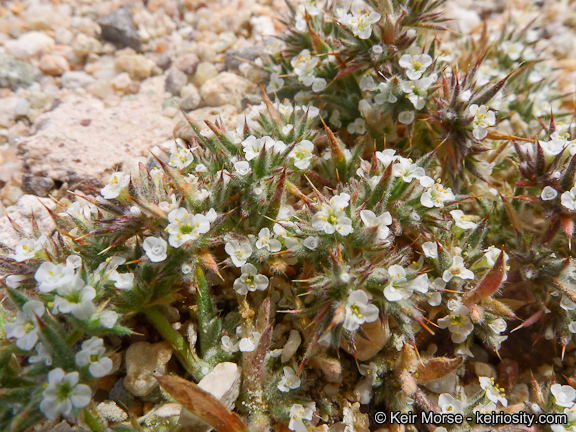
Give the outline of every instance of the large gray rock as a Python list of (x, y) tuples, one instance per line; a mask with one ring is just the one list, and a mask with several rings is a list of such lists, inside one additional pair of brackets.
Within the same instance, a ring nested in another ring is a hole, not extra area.
[(164, 78), (159, 76), (143, 82), (139, 94), (121, 100), (104, 102), (90, 95), (74, 96), (61, 103), (57, 108), (38, 117), (34, 125), (37, 132), (19, 145), (21, 156), (31, 174), (35, 176), (48, 177), (56, 181), (66, 182), (71, 190), (78, 188), (88, 191), (87, 186), (97, 187), (100, 182), (107, 182), (111, 172), (127, 158), (148, 155), (148, 149), (171, 138), (173, 126), (173, 121), (162, 116), (161, 106), (164, 93)]
[(175, 96), (179, 96), (183, 87), (187, 84), (188, 79), (185, 73), (177, 69), (171, 69), (166, 78), (165, 85), (165, 90)]
[(33, 176), (28, 174), (24, 174), (22, 178), (22, 188), (23, 192), (43, 197), (46, 197), (54, 187), (55, 183), (52, 179), (45, 177)]
[(11, 56), (0, 54), (0, 87), (8, 87), (15, 91), (18, 87), (28, 87), (34, 82), (35, 72), (35, 68), (31, 65), (25, 62), (16, 59)]
[(106, 40), (122, 46), (130, 47), (136, 50), (139, 50), (142, 42), (134, 23), (131, 10), (126, 7), (122, 7), (109, 13), (98, 20), (102, 33), (102, 37)]

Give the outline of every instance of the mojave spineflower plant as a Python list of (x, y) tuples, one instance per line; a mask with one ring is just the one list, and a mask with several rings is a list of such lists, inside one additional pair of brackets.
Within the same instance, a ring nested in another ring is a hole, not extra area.
[(67, 417), (72, 414), (74, 408), (82, 408), (88, 405), (92, 399), (92, 392), (89, 386), (84, 384), (79, 384), (79, 373), (75, 371), (66, 374), (62, 368), (56, 368), (48, 373), (48, 385), (42, 394), (43, 399), (39, 407), (49, 420), (56, 420), (61, 414)]
[(346, 313), (343, 327), (349, 331), (356, 331), (363, 323), (367, 322), (369, 323), (378, 320), (379, 310), (375, 305), (368, 304), (369, 300), (368, 296), (363, 290), (357, 290), (348, 295), (347, 304), (345, 309)]

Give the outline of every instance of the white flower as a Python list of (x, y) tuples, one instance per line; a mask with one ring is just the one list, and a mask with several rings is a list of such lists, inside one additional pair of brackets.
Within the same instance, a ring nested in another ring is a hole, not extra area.
[(357, 118), (354, 122), (350, 123), (347, 127), (347, 131), (351, 134), (357, 134), (361, 135), (365, 133), (366, 131), (365, 124), (365, 120), (361, 118)]
[(82, 343), (82, 349), (75, 356), (76, 364), (81, 367), (89, 366), (89, 371), (92, 376), (98, 378), (105, 376), (111, 373), (113, 366), (112, 360), (108, 357), (104, 356), (106, 349), (103, 345), (103, 339), (96, 337), (92, 337), (91, 339), (87, 340)]
[(28, 360), (31, 364), (39, 363), (43, 363), (47, 366), (52, 366), (52, 360), (51, 353), (41, 342), (36, 344), (35, 349), (38, 355), (30, 356)]
[(424, 108), (429, 87), (435, 82), (437, 77), (434, 75), (422, 78), (417, 80), (409, 81), (403, 81), (401, 85), (403, 91), (406, 95), (415, 108), (419, 110)]
[(494, 112), (490, 110), (484, 105), (478, 107), (477, 103), (469, 106), (469, 114), (474, 116), (473, 121), (473, 134), (476, 139), (480, 140), (484, 139), (488, 135), (488, 126), (494, 126), (496, 122), (495, 116)]
[(40, 409), (46, 416), (49, 420), (56, 420), (60, 415), (69, 416), (72, 412), (72, 408), (82, 408), (88, 405), (92, 398), (92, 393), (89, 386), (82, 384), (78, 384), (79, 378), (79, 373), (75, 371), (66, 374), (60, 367), (49, 372), (48, 377), (48, 386), (43, 392), (43, 399), (40, 405)]
[(37, 240), (31, 239), (22, 239), (17, 245), (15, 249), (15, 253), (8, 256), (18, 262), (22, 262), (30, 259), (35, 258), (37, 252), (41, 250), (43, 245), (46, 240), (46, 236), (42, 235)]
[(255, 136), (250, 136), (242, 142), (242, 144), (245, 155), (246, 160), (249, 161), (257, 157), (265, 144), (265, 140), (261, 138), (257, 139)]
[(237, 278), (234, 283), (234, 288), (237, 293), (241, 295), (246, 295), (248, 291), (253, 292), (257, 290), (262, 291), (267, 288), (269, 283), (268, 278), (264, 275), (258, 274), (257, 270), (255, 266), (249, 263), (242, 265), (241, 269), (242, 273), (241, 277)]
[(319, 241), (318, 237), (309, 236), (303, 241), (303, 245), (307, 248), (311, 250), (316, 250)]
[(394, 302), (409, 298), (413, 293), (414, 290), (425, 294), (428, 290), (428, 278), (427, 274), (420, 275), (408, 283), (406, 276), (406, 271), (400, 265), (393, 265), (389, 267), (388, 272), (391, 278), (389, 283), (384, 290), (384, 297), (390, 302)]
[(274, 93), (280, 90), (284, 85), (284, 79), (279, 77), (279, 73), (276, 72), (271, 74), (270, 79), (271, 77), (270, 82), (266, 88), (266, 92), (269, 93)]
[(207, 233), (210, 229), (210, 223), (206, 216), (199, 214), (195, 215), (190, 213), (184, 208), (180, 208), (170, 212), (168, 216), (169, 224), (166, 229), (170, 236), (169, 239), (169, 244), (173, 247), (177, 248), (189, 241), (195, 240), (200, 237), (201, 234)]
[(239, 349), (239, 343), (237, 338), (235, 337), (232, 338), (228, 336), (222, 336), (221, 341), (222, 347), (224, 351), (231, 353), (237, 352)]
[(86, 285), (80, 277), (76, 277), (74, 281), (64, 286), (59, 287), (57, 291), (58, 295), (55, 296), (52, 313), (56, 314), (59, 311), (64, 314), (70, 313), (80, 320), (87, 320), (97, 311), (92, 301), (96, 296), (96, 291), (92, 286)]
[(503, 389), (499, 388), (499, 386), (494, 384), (494, 378), (484, 377), (479, 377), (480, 386), (485, 392), (486, 396), (490, 401), (495, 403), (500, 402), (505, 408), (508, 404), (507, 398), (506, 400)]
[(160, 238), (152, 237), (146, 237), (143, 243), (143, 248), (145, 252), (149, 259), (153, 262), (160, 262), (164, 261), (167, 257), (167, 247), (168, 243), (164, 239)]
[(412, 123), (414, 120), (415, 116), (415, 112), (413, 111), (403, 111), (399, 113), (398, 117), (398, 121), (403, 124), (407, 125)]
[[(189, 166), (194, 160), (194, 158), (189, 148), (184, 148), (172, 147), (169, 159), (169, 165), (178, 169), (183, 169)], [(210, 131), (212, 134), (214, 132)], [(204, 136), (206, 134), (201, 134)]]
[(576, 187), (574, 187), (569, 191), (567, 191), (563, 193), (561, 197), (561, 201), (562, 205), (570, 210), (576, 210)]
[(105, 311), (99, 312), (95, 312), (90, 319), (90, 323), (96, 323), (102, 327), (110, 329), (114, 327), (116, 323), (118, 318), (118, 314), (113, 311)]
[(442, 413), (449, 413), (458, 414), (463, 412), (463, 408), (464, 404), (449, 394), (444, 393), (439, 396), (438, 405), (442, 411)]
[(43, 293), (51, 292), (60, 287), (69, 283), (73, 280), (75, 274), (73, 266), (64, 266), (61, 264), (54, 264), (49, 262), (45, 262), (40, 265), (35, 274), (35, 279), (38, 283), (38, 290)]
[(316, 67), (320, 64), (320, 60), (316, 57), (311, 57), (309, 49), (302, 50), (298, 56), (291, 59), (291, 64), (294, 70), (294, 72), (298, 77), (299, 80), (306, 86), (311, 86), (315, 79), (314, 71)]
[(387, 226), (392, 224), (392, 215), (388, 212), (384, 212), (381, 216), (376, 217), (375, 213), (369, 210), (363, 210), (360, 212), (360, 216), (365, 225), (369, 227), (373, 226), (377, 226), (378, 230), (377, 239), (381, 241), (387, 238), (389, 234), (390, 230)]
[(288, 392), (292, 389), (298, 389), (301, 383), (301, 379), (296, 375), (294, 369), (287, 366), (283, 368), (284, 374), (281, 380), (277, 385), (278, 389), (282, 392)]
[(363, 323), (368, 322), (368, 323), (376, 321), (378, 319), (379, 311), (376, 306), (368, 303), (369, 299), (366, 293), (361, 290), (356, 290), (348, 296), (347, 304), (345, 309), (346, 315), (343, 327), (349, 331), (356, 331)]
[(345, 15), (341, 20), (342, 23), (350, 28), (354, 35), (362, 39), (367, 39), (371, 36), (372, 32), (372, 25), (381, 19), (381, 14), (377, 12), (365, 12), (363, 13), (358, 9), (351, 14)]
[(6, 323), (4, 326), (4, 330), (7, 339), (16, 338), (16, 346), (23, 350), (28, 351), (34, 348), (39, 338), (38, 334), (39, 330), (37, 318), (35, 317), (42, 317), (45, 311), (43, 303), (39, 301), (33, 300), (28, 302), (22, 307), (22, 311), (16, 311), (16, 320), (12, 323)]
[(297, 144), (293, 150), (289, 153), (288, 157), (293, 159), (295, 166), (300, 169), (305, 169), (309, 167), (313, 156), (314, 145), (311, 141), (307, 140), (303, 140)]
[(307, 432), (308, 429), (302, 420), (312, 420), (316, 407), (314, 401), (303, 406), (300, 404), (295, 404), (291, 407), (290, 412), (290, 416), (289, 429), (296, 432)]
[(119, 273), (115, 271), (109, 276), (109, 280), (115, 281), (114, 286), (119, 289), (129, 289), (133, 288), (134, 284), (134, 273)]
[(505, 331), (507, 326), (506, 322), (501, 318), (497, 318), (488, 324), (490, 328), (495, 332), (493, 333), (499, 334)]
[(571, 311), (576, 309), (576, 303), (571, 300), (571, 299), (564, 295), (563, 294), (560, 303), (560, 307), (565, 310), (567, 311)]
[(432, 63), (432, 58), (427, 54), (418, 54), (412, 55), (408, 54), (404, 54), (400, 59), (399, 63), (402, 68), (406, 69), (406, 73), (407, 77), (411, 80), (415, 80), (420, 79), (425, 71)]
[(393, 166), (392, 171), (394, 177), (401, 177), (404, 182), (410, 183), (414, 178), (419, 179), (425, 175), (425, 170), (421, 167), (414, 163), (412, 163), (410, 159), (403, 158), (399, 158)]
[(238, 174), (243, 176), (248, 174), (252, 171), (251, 170), (249, 163), (246, 161), (239, 161), (234, 163), (235, 172), (239, 173)]
[(542, 190), (541, 195), (541, 199), (545, 201), (551, 200), (557, 197), (558, 193), (555, 189), (549, 186), (547, 186)]
[(437, 259), (438, 257), (438, 246), (436, 242), (425, 242), (422, 246), (423, 251), (424, 255), (428, 258)]
[(113, 199), (118, 197), (124, 190), (130, 182), (130, 176), (125, 174), (122, 172), (116, 172), (111, 175), (108, 183), (105, 187), (101, 189), (101, 195), (106, 199)]
[[(489, 246), (488, 249), (484, 249), (484, 256), (489, 266), (493, 267), (496, 262), (502, 251), (496, 247), (492, 246)], [(504, 263), (508, 263), (508, 255), (505, 251), (504, 254)]]
[(453, 256), (453, 262), (452, 266), (448, 269), (444, 271), (443, 276), (443, 281), (448, 282), (454, 277), (458, 277), (462, 279), (470, 279), (472, 280), (476, 277), (472, 271), (465, 268), (463, 258), (460, 256)]
[(225, 247), (225, 251), (229, 254), (233, 263), (237, 267), (241, 267), (246, 263), (248, 259), (252, 254), (252, 249), (249, 241), (245, 241), (240, 243), (236, 240), (231, 240), (226, 243)]
[(312, 228), (318, 231), (323, 231), (327, 234), (332, 234), (336, 231), (342, 235), (345, 236), (353, 232), (352, 222), (351, 219), (346, 216), (344, 210), (338, 210), (334, 211), (332, 207), (326, 206), (326, 204), (322, 204), (321, 210), (312, 217)]
[(268, 37), (265, 42), (264, 53), (272, 55), (276, 54), (282, 51), (286, 48), (286, 45), (283, 40), (280, 39), (275, 37)]
[(279, 240), (272, 238), (269, 228), (264, 228), (260, 230), (258, 237), (259, 237), (255, 245), (258, 249), (262, 249), (262, 248), (266, 249), (271, 252), (277, 252), (281, 250), (282, 246)]
[(339, 129), (342, 125), (342, 123), (340, 119), (340, 113), (338, 109), (334, 109), (336, 110), (333, 110), (331, 115), (329, 119), (330, 124), (334, 126), (335, 128)]
[(551, 392), (555, 399), (555, 404), (561, 407), (568, 408), (572, 408), (574, 405), (574, 400), (576, 397), (576, 390), (572, 387), (567, 385), (553, 384), (550, 389), (550, 393)]
[(387, 149), (383, 151), (382, 152), (378, 151), (375, 153), (377, 158), (379, 162), (381, 162), (385, 169), (386, 168), (391, 164), (400, 158), (400, 156), (395, 156), (395, 154), (396, 150), (392, 149)]
[(457, 226), (462, 229), (471, 229), (476, 228), (477, 224), (471, 221), (472, 217), (464, 215), (463, 211), (459, 210), (451, 210), (450, 213), (454, 219)]
[(451, 338), (454, 343), (460, 343), (464, 342), (469, 334), (473, 331), (474, 327), (469, 317), (469, 310), (465, 305), (460, 305), (458, 308), (445, 317), (438, 320), (438, 326), (444, 329), (448, 327), (451, 333)]
[(241, 339), (239, 343), (239, 350), (242, 352), (253, 352), (255, 349), (258, 343), (261, 336), (261, 334), (257, 332), (252, 332), (252, 336), (244, 338)]
[(525, 48), (524, 44), (520, 42), (505, 41), (500, 44), (502, 51), (506, 53), (511, 60), (518, 60), (521, 56), (521, 55)]
[[(444, 188), (444, 186), (439, 183), (434, 183), (432, 179), (432, 184), (425, 183), (426, 186), (422, 185), (427, 189), (422, 195), (420, 199), (421, 204), (425, 207), (429, 208), (436, 207), (442, 208), (445, 201), (452, 201), (456, 199), (450, 188)], [(425, 176), (420, 179), (421, 184), (424, 182), (422, 181), (430, 178)]]
[(327, 84), (326, 80), (323, 78), (315, 78), (312, 84), (312, 91), (317, 92), (319, 92), (325, 89)]
[(378, 86), (380, 93), (374, 96), (374, 100), (376, 103), (381, 105), (385, 103), (393, 103), (397, 102), (397, 98), (394, 92), (394, 87), (391, 83), (381, 82)]

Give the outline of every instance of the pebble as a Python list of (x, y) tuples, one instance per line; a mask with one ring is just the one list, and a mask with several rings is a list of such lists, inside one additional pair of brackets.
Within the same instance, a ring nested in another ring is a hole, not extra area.
[(216, 53), (220, 53), (224, 52), (236, 43), (237, 39), (236, 35), (230, 31), (225, 31), (219, 35), (218, 39), (212, 44), (212, 47)]
[(188, 79), (186, 74), (178, 69), (171, 69), (166, 78), (165, 85), (165, 90), (175, 96), (179, 96), (183, 87), (187, 84)]
[[(232, 410), (240, 392), (241, 376), (241, 371), (237, 364), (230, 362), (224, 362), (219, 364), (198, 383), (198, 386), (214, 396), (230, 409)], [(180, 425), (184, 426), (187, 430), (204, 431), (210, 429), (204, 423), (186, 409), (182, 408), (179, 421)]]
[(284, 363), (288, 362), (294, 355), (302, 342), (302, 339), (300, 334), (297, 330), (293, 329), (290, 332), (290, 333), (287, 341), (283, 347), (281, 358), (281, 362)]
[(225, 54), (224, 58), (224, 62), (226, 69), (231, 70), (239, 70), (240, 65), (246, 63), (242, 59), (254, 61), (258, 58), (262, 48), (258, 46), (236, 50), (228, 50)]
[(7, 53), (18, 59), (26, 60), (37, 55), (52, 51), (55, 45), (53, 39), (42, 32), (33, 31), (24, 34), (17, 39), (8, 41), (4, 45)]
[(148, 59), (141, 55), (137, 54), (129, 54), (127, 55), (123, 55), (117, 58), (115, 62), (116, 69), (121, 72), (127, 72), (132, 80), (141, 80), (150, 77), (155, 64), (152, 60)]
[(123, 381), (125, 388), (135, 396), (146, 396), (159, 385), (157, 380), (151, 374), (162, 375), (166, 373), (166, 366), (172, 355), (172, 348), (168, 342), (162, 342), (154, 344), (146, 342), (136, 342), (129, 346), (126, 352), (126, 365), (127, 375)]
[(7, 87), (16, 90), (21, 87), (28, 87), (34, 82), (35, 68), (31, 65), (22, 61), (18, 60), (11, 56), (0, 54), (0, 87)]
[(83, 71), (66, 71), (62, 76), (62, 87), (67, 88), (73, 90), (79, 88), (87, 88), (92, 85), (96, 83), (94, 77)]
[(52, 28), (56, 19), (56, 15), (53, 10), (52, 5), (48, 4), (33, 4), (28, 7), (26, 14), (26, 21), (28, 28), (35, 30), (48, 30)]
[[(367, 361), (379, 352), (384, 347), (390, 336), (390, 331), (387, 322), (383, 322), (379, 320), (376, 321), (371, 323), (365, 323), (360, 327), (367, 337), (367, 338), (357, 335), (355, 342), (356, 351), (355, 352), (356, 358), (360, 361)], [(351, 354), (353, 351), (346, 341), (342, 341), (340, 345), (344, 350)]]
[(11, 206), (17, 203), (20, 198), (25, 194), (18, 186), (11, 184), (7, 184), (0, 192), (0, 198), (2, 202), (5, 206)]
[(181, 108), (187, 111), (193, 110), (197, 108), (200, 104), (202, 100), (197, 88), (192, 84), (188, 84), (182, 88), (181, 93), (181, 100), (180, 104)]
[(130, 47), (136, 50), (140, 50), (142, 42), (134, 24), (134, 22), (131, 10), (127, 7), (122, 7), (109, 13), (98, 20), (98, 23), (102, 32), (102, 37), (106, 40), (122, 46)]
[(80, 56), (85, 56), (92, 53), (99, 54), (102, 50), (102, 44), (97, 39), (85, 35), (80, 32), (72, 44), (72, 48), (75, 53)]
[(46, 54), (42, 56), (39, 65), (40, 69), (44, 74), (54, 76), (59, 76), (66, 72), (70, 70), (70, 66), (68, 62), (64, 57), (56, 55)]
[(241, 101), (248, 93), (255, 93), (256, 87), (250, 80), (229, 72), (222, 72), (217, 76), (205, 81), (200, 88), (200, 93), (207, 106), (219, 106), (229, 104), (236, 106), (239, 109), (241, 109)]
[(199, 58), (196, 54), (192, 53), (185, 53), (174, 60), (174, 66), (183, 72), (188, 75), (194, 75), (200, 62)]
[(22, 191), (26, 193), (44, 197), (48, 196), (51, 190), (54, 188), (55, 184), (53, 180), (47, 177), (34, 176), (29, 174), (24, 174), (22, 177)]
[(74, 39), (74, 33), (73, 33), (68, 29), (64, 27), (60, 26), (55, 29), (54, 34), (56, 44), (67, 46), (71, 44)]
[(216, 77), (218, 75), (218, 71), (215, 66), (211, 63), (207, 62), (200, 62), (197, 67), (194, 78), (198, 86), (202, 86), (205, 82), (211, 79)]
[(119, 74), (111, 81), (111, 85), (114, 90), (124, 94), (129, 93), (129, 90), (133, 81), (131, 80), (130, 76), (127, 72), (123, 72)]
[(107, 420), (114, 422), (121, 422), (127, 419), (128, 417), (127, 413), (123, 410), (113, 401), (108, 400), (100, 403), (97, 407), (97, 411)]
[(474, 369), (476, 376), (481, 377), (485, 377), (496, 378), (497, 374), (496, 369), (494, 366), (487, 363), (479, 362), (473, 362)]

